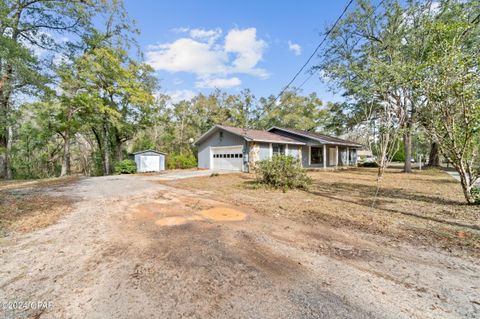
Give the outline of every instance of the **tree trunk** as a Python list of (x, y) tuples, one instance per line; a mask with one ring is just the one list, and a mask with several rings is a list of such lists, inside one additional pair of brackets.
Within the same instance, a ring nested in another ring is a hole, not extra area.
[(72, 174), (71, 173), (71, 167), (70, 146), (70, 134), (69, 130), (65, 130), (63, 134), (64, 142), (61, 173), (60, 176), (64, 176)]
[(115, 146), (115, 158), (118, 162), (123, 160), (122, 144), (123, 144), (122, 142), (118, 141), (117, 140), (117, 144)]
[(465, 170), (461, 167), (460, 168), (456, 168), (459, 174), (463, 192), (466, 200), (469, 204), (471, 204), (475, 203), (474, 197), (473, 197), (471, 193), (471, 189), (473, 185), (471, 185), (470, 178)]
[(12, 128), (9, 124), (7, 130), (6, 143), (5, 156), (4, 160), (5, 170), (5, 178), (9, 180), (13, 178), (13, 175), (10, 161), (13, 141), (13, 130)]
[(119, 162), (123, 160), (123, 151), (122, 153), (123, 142), (121, 137), (117, 129), (115, 129), (115, 143), (116, 141), (115, 147), (115, 151), (114, 149), (115, 155), (115, 159), (118, 163)]
[(103, 166), (104, 175), (110, 175), (111, 171), (110, 170), (110, 150), (109, 131), (108, 120), (105, 114), (103, 121), (103, 160), (104, 168)]
[(412, 172), (411, 161), (412, 156), (411, 152), (412, 148), (411, 139), (411, 131), (410, 126), (411, 125), (407, 124), (407, 129), (403, 135), (404, 149), (405, 158), (404, 167), (404, 172), (406, 173), (410, 173)]
[(438, 144), (436, 142), (432, 142), (430, 151), (429, 158), (427, 166), (432, 167), (440, 167), (440, 163), (439, 148)]
[(8, 99), (4, 96), (9, 93), (6, 92), (4, 84), (0, 89), (0, 152), (3, 153), (0, 170), (0, 176), (6, 179), (11, 179), (12, 175), (10, 165), (11, 137), (12, 129), (9, 122), (9, 114)]
[(6, 178), (7, 167), (6, 166), (6, 143), (7, 145), (6, 136), (6, 130), (2, 130), (2, 132), (0, 132), (0, 151), (1, 155), (0, 156), (0, 178)]

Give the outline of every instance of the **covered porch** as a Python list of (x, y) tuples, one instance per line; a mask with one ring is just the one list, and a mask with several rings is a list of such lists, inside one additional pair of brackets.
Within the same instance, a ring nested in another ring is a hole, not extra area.
[(303, 160), (303, 166), (306, 168), (329, 168), (352, 167), (356, 167), (358, 163), (357, 150), (359, 148), (342, 145), (326, 144), (318, 144), (314, 145), (308, 145), (304, 146), (304, 151), (307, 161)]

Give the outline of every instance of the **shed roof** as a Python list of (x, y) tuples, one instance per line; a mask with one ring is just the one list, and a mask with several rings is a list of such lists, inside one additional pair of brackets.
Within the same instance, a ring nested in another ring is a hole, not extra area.
[(264, 142), (271, 143), (278, 143), (289, 144), (304, 145), (305, 143), (296, 140), (291, 138), (286, 137), (266, 131), (251, 129), (240, 128), (223, 125), (215, 125), (198, 139), (193, 144), (197, 145), (207, 138), (213, 133), (218, 130), (223, 130), (242, 137), (248, 141)]
[(276, 129), (282, 131), (296, 135), (302, 136), (311, 139), (318, 141), (324, 144), (332, 144), (350, 146), (360, 148), (364, 146), (361, 144), (331, 136), (315, 132), (301, 130), (289, 128), (283, 128), (274, 126), (268, 130), (269, 132)]
[(143, 150), (132, 153), (130, 154), (135, 155), (149, 152), (158, 153), (156, 154), (166, 155), (166, 153), (150, 149), (146, 149), (148, 150)]

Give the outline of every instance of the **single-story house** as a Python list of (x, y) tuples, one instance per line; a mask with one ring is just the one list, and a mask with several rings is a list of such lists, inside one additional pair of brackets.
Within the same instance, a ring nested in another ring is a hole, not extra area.
[(285, 128), (273, 127), (265, 131), (240, 128), (222, 125), (215, 125), (193, 143), (198, 147), (198, 167), (219, 170), (234, 170), (248, 172), (256, 161), (270, 159), (276, 154), (285, 154), (297, 157), (304, 168), (327, 168), (357, 166), (357, 151), (362, 148), (361, 144), (314, 132)]
[(135, 161), (137, 168), (137, 172), (157, 172), (165, 170), (165, 158), (166, 154), (164, 153), (153, 150), (143, 150), (130, 154), (130, 158)]

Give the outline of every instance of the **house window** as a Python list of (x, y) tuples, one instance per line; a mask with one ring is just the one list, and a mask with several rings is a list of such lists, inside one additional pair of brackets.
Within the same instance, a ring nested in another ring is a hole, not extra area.
[(323, 147), (311, 147), (311, 164), (323, 164)]
[(280, 144), (272, 144), (272, 151), (273, 155), (281, 155), (285, 154), (285, 146)]

